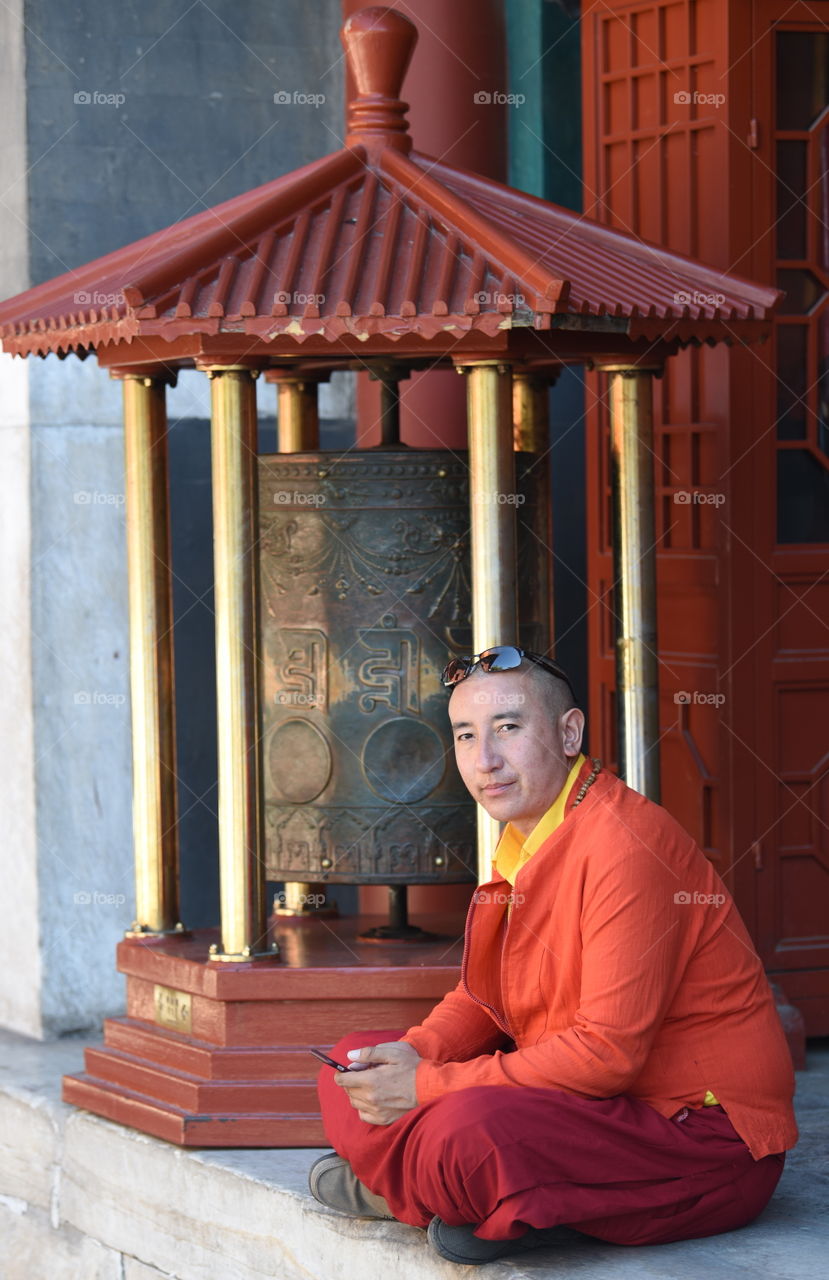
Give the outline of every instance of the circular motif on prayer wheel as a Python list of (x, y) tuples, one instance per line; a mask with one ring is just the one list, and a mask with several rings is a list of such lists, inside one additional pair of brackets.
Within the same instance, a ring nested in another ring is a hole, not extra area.
[(424, 799), (439, 785), (443, 778), (445, 753), (440, 737), (428, 724), (406, 717), (399, 717), (385, 722), (372, 732), (364, 744), (362, 760), (365, 777), (373, 791), (384, 799), (398, 803), (413, 803)]
[(268, 750), (268, 765), (274, 791), (281, 801), (299, 804), (310, 802), (320, 795), (330, 780), (333, 762), (330, 748), (324, 736), (316, 726), (303, 719), (290, 719), (277, 726), (270, 739)]

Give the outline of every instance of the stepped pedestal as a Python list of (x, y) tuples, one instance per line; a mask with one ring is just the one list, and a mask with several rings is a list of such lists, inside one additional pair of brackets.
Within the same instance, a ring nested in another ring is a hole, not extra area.
[(281, 957), (233, 965), (208, 960), (209, 945), (219, 939), (217, 931), (200, 931), (188, 938), (123, 941), (117, 948), (117, 968), (127, 977), (127, 1015), (104, 1022), (104, 1047), (86, 1050), (84, 1073), (64, 1076), (63, 1100), (105, 1117), (184, 1146), (241, 1147), (320, 1147), (325, 1141), (314, 1085), (320, 1068), (308, 1051), (312, 1047), (328, 1048), (347, 1032), (369, 1029), (401, 1029), (418, 1023), (458, 980), (463, 928), (462, 916), (420, 922), (439, 935), (428, 944), (360, 942), (357, 935), (384, 921), (379, 917), (286, 920), (275, 927)]

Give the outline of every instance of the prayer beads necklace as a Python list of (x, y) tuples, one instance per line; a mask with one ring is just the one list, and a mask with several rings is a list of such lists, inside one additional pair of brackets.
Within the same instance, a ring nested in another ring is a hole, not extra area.
[(593, 767), (592, 771), (581, 786), (571, 807), (574, 808), (578, 806), (584, 798), (587, 792), (598, 776), (601, 770), (602, 765), (600, 760), (596, 758), (591, 758), (591, 762)]

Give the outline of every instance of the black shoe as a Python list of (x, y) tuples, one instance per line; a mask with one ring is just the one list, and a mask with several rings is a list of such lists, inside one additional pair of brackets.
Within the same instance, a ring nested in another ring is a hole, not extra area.
[(393, 1220), (394, 1216), (383, 1198), (372, 1193), (357, 1179), (348, 1161), (333, 1152), (317, 1159), (309, 1171), (309, 1188), (313, 1196), (323, 1205), (350, 1216)]
[(454, 1263), (468, 1265), (482, 1265), (510, 1255), (541, 1247), (554, 1242), (556, 1228), (545, 1230), (529, 1229), (524, 1236), (508, 1240), (485, 1240), (474, 1235), (475, 1225), (450, 1226), (437, 1216), (432, 1219), (427, 1230), (427, 1237), (431, 1246), (441, 1257)]

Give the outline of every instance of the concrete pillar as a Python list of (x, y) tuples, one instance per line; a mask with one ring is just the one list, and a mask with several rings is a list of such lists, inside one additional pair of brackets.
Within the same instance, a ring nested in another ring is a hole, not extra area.
[(6, 908), (0, 939), (0, 1023), (38, 1038), (95, 1026), (101, 1015), (122, 1011), (123, 981), (114, 969), (114, 949), (134, 915), (130, 786), (130, 729), (123, 445), (119, 390), (93, 362), (19, 361), (3, 355), (0, 359), (0, 583), (5, 619), (0, 631), (0, 716), (3, 726), (0, 775), (0, 808), (5, 826), (0, 848), (0, 874)]

